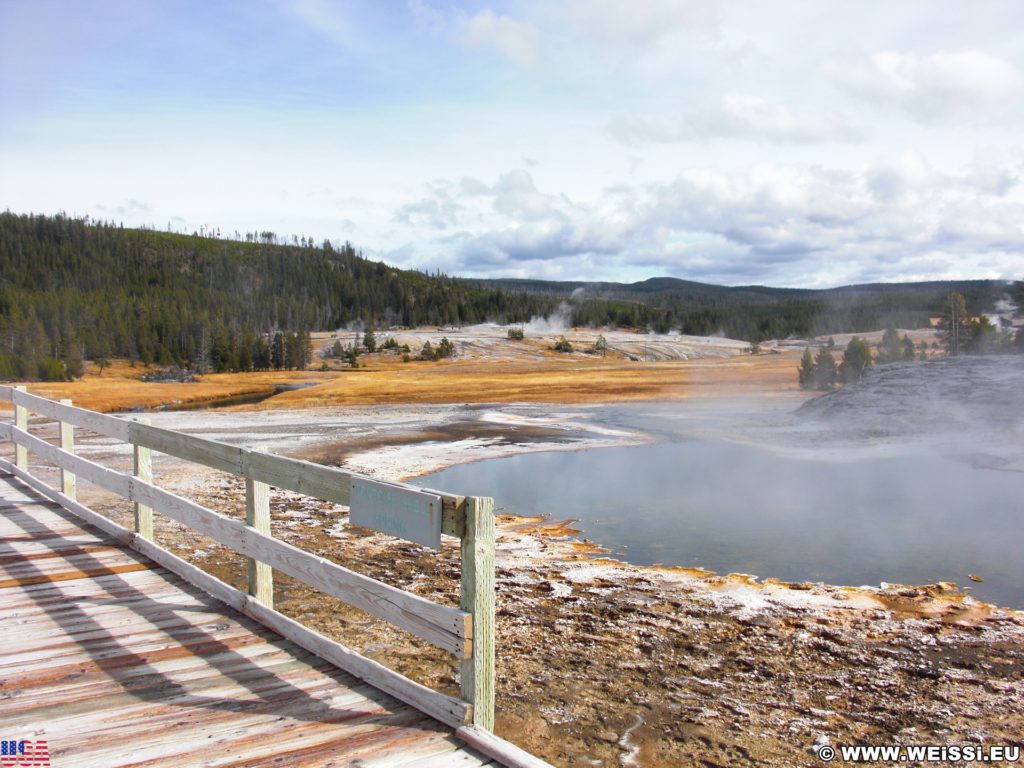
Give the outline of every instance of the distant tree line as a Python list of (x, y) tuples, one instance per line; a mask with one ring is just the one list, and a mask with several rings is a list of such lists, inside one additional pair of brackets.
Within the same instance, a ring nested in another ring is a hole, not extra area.
[(436, 325), (457, 326), (488, 321), (521, 324), (535, 317), (549, 317), (568, 302), (573, 326), (607, 326), (698, 335), (722, 334), (755, 343), (768, 338), (806, 337), (843, 331), (865, 332), (886, 326), (919, 327), (949, 307), (945, 292), (953, 285), (965, 303), (950, 329), (956, 348), (964, 353), (1005, 347), (1006, 333), (977, 319), (1007, 288), (996, 281), (858, 286), (822, 291), (746, 287), (732, 288), (661, 278), (634, 284), (586, 284), (584, 295), (571, 298), (584, 284), (513, 280), (479, 281), (401, 270), (363, 258), (352, 245), (259, 231), (221, 240), (219, 230), (203, 230), (191, 235), (140, 229), (64, 216), (19, 215), (0, 212), (0, 379), (60, 379), (81, 376), (87, 359), (103, 368), (112, 357), (202, 371), (256, 370), (305, 367), (311, 361), (309, 333), (354, 325), (376, 327)]
[(926, 328), (930, 319), (940, 314), (946, 293), (952, 290), (964, 295), (968, 310), (976, 316), (989, 309), (1008, 291), (1004, 281), (984, 280), (861, 285), (822, 290), (788, 289), (759, 286), (726, 287), (668, 278), (655, 278), (634, 284), (565, 282), (501, 279), (479, 281), (482, 285), (526, 292), (558, 299), (570, 303), (572, 325), (586, 327), (613, 326), (647, 329), (656, 333), (676, 331), (692, 335), (722, 335), (755, 343), (774, 338), (803, 338), (847, 332), (865, 333), (887, 327)]
[[(877, 358), (872, 356), (871, 347), (865, 340), (855, 337), (848, 344), (841, 363), (837, 364), (833, 352), (835, 345), (832, 339), (815, 354), (806, 347), (798, 369), (798, 382), (803, 389), (831, 389), (839, 383), (846, 384), (859, 381), (867, 367), (875, 363), (882, 364), (919, 359), (923, 360), (928, 358), (927, 344), (923, 341), (919, 349), (906, 334), (901, 339), (895, 327), (890, 327), (885, 332), (878, 346)], [(999, 328), (986, 316), (972, 316), (967, 312), (965, 296), (955, 291), (949, 291), (943, 301), (938, 327), (942, 346), (946, 355), (1024, 353), (1024, 327), (1015, 330), (1006, 324)], [(1024, 316), (1024, 289), (1018, 286), (1016, 293), (1016, 317)]]

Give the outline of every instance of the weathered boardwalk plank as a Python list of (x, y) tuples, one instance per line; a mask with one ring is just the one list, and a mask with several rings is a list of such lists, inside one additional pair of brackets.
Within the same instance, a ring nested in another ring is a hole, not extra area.
[(211, 597), (146, 558), (123, 547), (15, 481), (0, 475), (0, 720), (4, 725), (4, 738), (46, 739), (54, 765), (97, 766), (362, 766), (369, 768), (499, 765), (456, 738), (453, 729), (340, 670)]

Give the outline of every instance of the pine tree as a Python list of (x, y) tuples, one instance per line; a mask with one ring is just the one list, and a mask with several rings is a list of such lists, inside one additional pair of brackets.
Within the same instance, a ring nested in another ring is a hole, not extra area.
[(284, 368), (286, 364), (284, 337), (282, 333), (279, 331), (274, 334), (271, 346), (271, 367), (276, 370), (280, 370)]
[(878, 363), (882, 364), (895, 362), (903, 358), (903, 349), (896, 329), (890, 326), (885, 332), (878, 348)]
[(835, 386), (837, 379), (837, 369), (835, 360), (831, 352), (826, 347), (819, 350), (814, 363), (814, 376), (815, 386), (819, 389), (830, 389)]
[(799, 384), (802, 389), (811, 389), (815, 384), (815, 365), (814, 358), (809, 347), (806, 347), (798, 370), (798, 376)]
[(908, 335), (904, 335), (902, 340), (903, 354), (903, 359), (906, 361), (912, 361), (916, 359), (915, 349), (915, 345)]
[(950, 291), (946, 296), (939, 324), (940, 336), (948, 356), (959, 356), (966, 348), (970, 341), (969, 326), (965, 298), (960, 292)]
[(305, 370), (312, 361), (313, 357), (313, 348), (311, 334), (307, 329), (298, 334), (298, 366), (300, 370)]
[(844, 352), (840, 373), (844, 383), (854, 383), (860, 380), (865, 369), (872, 364), (871, 350), (868, 342), (858, 337), (853, 337)]

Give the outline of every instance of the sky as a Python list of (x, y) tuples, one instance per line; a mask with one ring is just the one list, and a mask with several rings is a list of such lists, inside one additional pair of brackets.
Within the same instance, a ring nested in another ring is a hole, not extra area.
[(20, 213), (57, 213), (178, 231), (263, 232), (352, 242), (367, 256), (407, 268), (465, 276), (631, 281), (666, 275), (712, 283), (813, 287), (928, 279), (1024, 279), (1024, 3), (1019, 0), (622, 0), (507, 0), (499, 3), (415, 0), (0, 0), (0, 208)]

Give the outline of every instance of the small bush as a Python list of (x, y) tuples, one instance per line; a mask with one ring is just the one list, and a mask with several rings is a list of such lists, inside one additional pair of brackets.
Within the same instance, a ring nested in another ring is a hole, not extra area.
[(563, 353), (573, 353), (573, 347), (571, 343), (563, 336), (556, 342), (554, 346), (554, 350)]
[(38, 368), (38, 377), (44, 381), (64, 381), (68, 379), (64, 363), (60, 360), (50, 357), (45, 357), (40, 360)]
[(516, 327), (514, 328), (509, 328), (507, 332), (507, 337), (509, 340), (520, 341), (524, 339), (524, 329), (521, 327)]
[(455, 355), (455, 345), (445, 337), (441, 341), (435, 352), (435, 359), (439, 359), (451, 357)]

